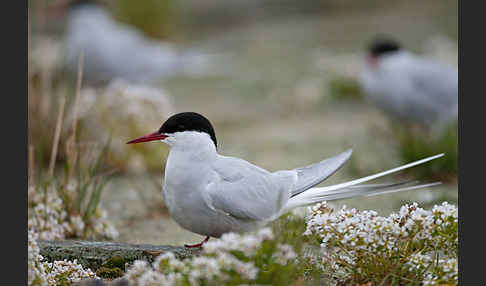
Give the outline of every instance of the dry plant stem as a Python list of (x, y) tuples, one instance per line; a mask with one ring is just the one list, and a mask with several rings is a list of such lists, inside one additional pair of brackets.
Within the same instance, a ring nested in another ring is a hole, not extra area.
[(52, 100), (52, 96), (51, 96), (53, 92), (52, 84), (53, 72), (50, 68), (42, 67), (42, 70), (40, 74), (41, 82), (40, 81), (41, 87), (41, 91), (42, 95), (45, 99), (41, 101), (41, 110), (44, 117), (48, 117), (50, 109)]
[(50, 78), (49, 71), (45, 70), (43, 70), (40, 74), (40, 92), (43, 99), (40, 99), (39, 105), (41, 115), (43, 118), (47, 118), (48, 116), (51, 104), (51, 97), (49, 96), (50, 86), (50, 82), (49, 84)]
[(41, 70), (39, 75), (40, 77), (40, 91), (42, 98), (44, 99), (39, 101), (40, 106), (39, 106), (41, 114), (43, 118), (47, 118), (50, 113), (52, 98), (50, 93), (52, 92), (52, 72), (49, 68), (43, 67), (41, 67)]
[(67, 152), (71, 167), (69, 171), (68, 182), (71, 179), (74, 171), (74, 166), (77, 160), (77, 151), (75, 147), (76, 141), (76, 131), (78, 115), (78, 108), (80, 93), (81, 86), (83, 74), (84, 55), (82, 51), (79, 58), (77, 76), (76, 93), (74, 105), (73, 117), (72, 130), (72, 135), (69, 139), (67, 143)]
[[(29, 10), (28, 15), (28, 75), (28, 110), (30, 111), (31, 106), (32, 102), (31, 103), (33, 89), (32, 85), (33, 77), (31, 69), (32, 69), (31, 64), (30, 56), (32, 47), (31, 46), (32, 39), (31, 32), (31, 14)], [(28, 138), (31, 138), (30, 129), (29, 127), (28, 130)]]
[(62, 126), (63, 112), (64, 114), (65, 99), (63, 96), (61, 99), (60, 108), (57, 120), (54, 138), (49, 167), (49, 169), (48, 173), (50, 177), (53, 177), (55, 165), (55, 161), (57, 156), (57, 152), (60, 136)]
[(29, 9), (28, 14), (28, 51), (30, 55), (31, 45), (31, 14)]
[(35, 177), (34, 170), (34, 147), (31, 145), (29, 145), (29, 149), (28, 154), (29, 156), (28, 161), (29, 159), (28, 172), (28, 180), (29, 186), (33, 186), (34, 184), (34, 175)]
[(40, 31), (44, 31), (44, 28), (46, 24), (46, 14), (47, 16), (46, 10), (46, 6), (48, 2), (40, 1), (35, 1), (37, 2), (35, 8), (33, 9), (35, 13), (35, 19), (37, 19), (37, 23), (34, 24), (38, 27)]
[[(28, 12), (28, 55), (30, 55), (31, 54), (32, 44), (31, 20), (31, 14), (29, 10)], [(30, 69), (30, 64), (29, 66), (29, 71)], [(30, 72), (29, 75), (30, 77)]]
[(73, 121), (73, 128), (72, 126), (73, 132), (73, 137), (75, 140), (77, 122), (78, 110), (78, 106), (81, 86), (83, 74), (84, 56), (83, 52), (82, 51), (79, 58), (77, 76), (76, 94), (74, 107), (73, 116), (74, 120)]

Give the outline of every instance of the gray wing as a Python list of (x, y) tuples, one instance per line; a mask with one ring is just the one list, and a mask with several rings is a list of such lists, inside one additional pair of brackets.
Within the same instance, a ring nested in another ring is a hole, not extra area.
[(297, 183), (291, 193), (292, 197), (320, 183), (336, 172), (344, 163), (348, 160), (352, 153), (352, 149), (350, 149), (335, 156), (314, 164), (307, 166), (295, 169), (297, 173), (298, 177)]
[(384, 109), (406, 120), (419, 121), (426, 123), (442, 122), (447, 120), (457, 113), (458, 91), (458, 84), (457, 71), (450, 67), (419, 56), (411, 55), (398, 61), (391, 63), (387, 70), (394, 84), (390, 81), (387, 86), (389, 95), (386, 101), (380, 103)]
[(458, 75), (457, 71), (448, 66), (426, 60), (422, 60), (419, 65), (416, 66), (412, 74), (411, 72), (411, 77), (413, 84), (416, 89), (421, 91), (421, 93), (431, 99), (436, 104), (444, 108), (450, 108), (457, 104), (458, 100)]
[(296, 175), (295, 171), (281, 171), (273, 173), (269, 172), (246, 161), (239, 159), (230, 157), (220, 156), (213, 168), (216, 181), (208, 185), (205, 196), (207, 204), (212, 209), (240, 219), (258, 221), (268, 219), (279, 213), (290, 197), (290, 192), (296, 180)]
[(408, 114), (422, 119), (431, 123), (437, 120), (440, 121), (446, 120), (457, 113), (458, 99), (458, 80), (457, 71), (448, 66), (428, 60), (424, 58), (417, 57), (405, 67), (411, 88), (408, 92), (408, 96), (404, 98), (408, 103), (408, 108), (404, 111)]

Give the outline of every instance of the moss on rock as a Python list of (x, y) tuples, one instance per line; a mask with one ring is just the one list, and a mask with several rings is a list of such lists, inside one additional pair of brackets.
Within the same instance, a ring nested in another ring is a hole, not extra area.
[(62, 260), (76, 260), (84, 267), (96, 271), (102, 267), (109, 269), (119, 268), (124, 270), (126, 263), (131, 264), (136, 260), (145, 260), (151, 264), (158, 255), (168, 252), (172, 252), (177, 257), (183, 259), (199, 254), (201, 250), (195, 249), (188, 249), (184, 247), (170, 246), (164, 245), (160, 246), (145, 244), (132, 244), (113, 242), (81, 241), (66, 240), (64, 241), (47, 241), (39, 240), (40, 254), (49, 261)]
[(125, 267), (125, 263), (129, 262), (124, 258), (120, 256), (112, 256), (114, 257), (110, 257), (102, 266), (102, 267), (111, 268), (117, 268), (124, 269)]
[(117, 267), (113, 268), (101, 267), (96, 271), (96, 275), (99, 277), (106, 279), (114, 279), (120, 277), (124, 275), (124, 271), (121, 269)]

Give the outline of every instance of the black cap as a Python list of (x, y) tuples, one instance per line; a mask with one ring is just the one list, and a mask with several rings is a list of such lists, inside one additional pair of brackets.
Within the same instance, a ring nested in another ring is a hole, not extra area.
[(203, 132), (208, 134), (212, 140), (215, 146), (217, 147), (217, 142), (214, 130), (211, 123), (207, 118), (200, 114), (193, 112), (183, 112), (174, 115), (167, 119), (160, 128), (158, 132), (162, 134), (163, 133), (171, 133), (187, 131), (192, 131)]
[(101, 3), (95, 0), (73, 0), (68, 2), (68, 9), (74, 9), (76, 8), (85, 6), (90, 5), (101, 5)]
[(369, 46), (369, 53), (374, 57), (378, 57), (386, 54), (390, 54), (398, 51), (401, 49), (400, 44), (396, 41), (387, 37), (378, 37), (373, 40)]

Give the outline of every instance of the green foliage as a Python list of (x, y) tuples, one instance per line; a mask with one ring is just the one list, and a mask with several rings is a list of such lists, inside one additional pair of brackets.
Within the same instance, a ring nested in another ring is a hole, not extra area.
[(358, 83), (354, 78), (345, 77), (341, 75), (340, 77), (336, 77), (330, 80), (329, 84), (330, 94), (333, 99), (340, 100), (363, 100), (364, 96)]
[(394, 135), (398, 140), (398, 147), (400, 156), (404, 162), (411, 162), (434, 154), (445, 153), (445, 156), (439, 159), (428, 163), (426, 168), (412, 168), (406, 171), (412, 173), (416, 176), (427, 178), (431, 178), (443, 180), (453, 180), (457, 178), (458, 162), (458, 136), (457, 121), (447, 126), (441, 133), (434, 133), (425, 131), (421, 129), (415, 129), (400, 127), (394, 128)]
[(285, 243), (291, 245), (297, 253), (300, 253), (303, 248), (305, 244), (310, 244), (319, 245), (319, 236), (305, 236), (301, 235), (306, 231), (305, 218), (293, 214), (289, 212), (289, 213), (283, 215), (278, 219), (272, 222), (271, 226), (273, 231), (275, 235), (275, 241), (281, 243)]
[[(321, 263), (316, 263), (320, 258), (319, 251), (316, 251), (320, 244), (320, 238), (317, 234), (303, 235), (306, 230), (306, 223), (304, 217), (295, 215), (290, 212), (281, 216), (280, 218), (272, 222), (271, 226), (275, 237), (276, 242), (290, 245), (299, 255), (299, 265), (293, 270), (297, 276), (293, 281), (307, 285), (322, 285), (322, 279), (327, 276), (327, 271), (326, 267), (322, 267)], [(276, 285), (288, 285), (284, 283)]]
[[(110, 139), (104, 145), (98, 157), (90, 162), (87, 162), (87, 166), (81, 166), (81, 160), (76, 160), (76, 166), (70, 166), (69, 160), (65, 162), (65, 170), (64, 179), (61, 184), (58, 184), (56, 188), (61, 196), (63, 200), (66, 211), (70, 214), (79, 214), (86, 226), (83, 237), (87, 237), (92, 223), (92, 217), (94, 217), (99, 206), (101, 195), (109, 179), (109, 174), (101, 174), (102, 163), (109, 149)], [(70, 172), (72, 171), (76, 173), (75, 181), (71, 182)], [(68, 190), (70, 185), (75, 185), (75, 192), (73, 193)], [(78, 154), (81, 152), (78, 148)]]
[(123, 257), (119, 256), (114, 256), (110, 258), (103, 264), (103, 267), (112, 268), (119, 268), (124, 269), (126, 261)]
[(168, 36), (174, 28), (177, 17), (175, 9), (175, 1), (169, 0), (147, 0), (141, 1), (123, 0), (115, 1), (115, 5), (114, 9), (116, 14), (121, 21), (127, 23), (136, 27), (152, 37), (164, 38)]
[(123, 270), (117, 267), (113, 268), (104, 267), (100, 267), (96, 272), (96, 275), (99, 277), (103, 278), (112, 279), (120, 277), (124, 275), (124, 274)]

